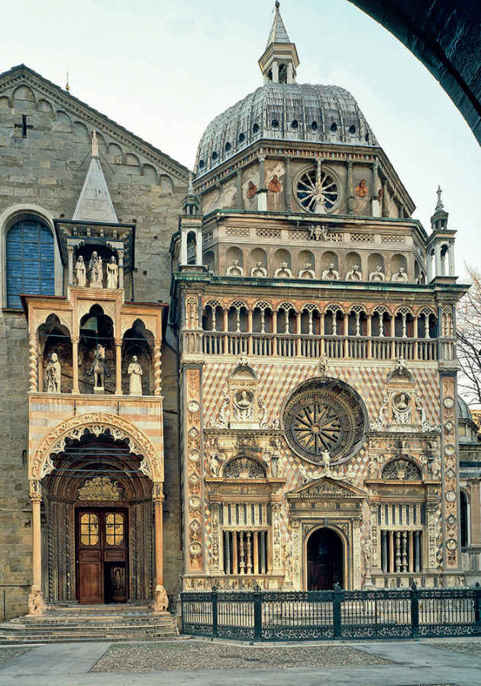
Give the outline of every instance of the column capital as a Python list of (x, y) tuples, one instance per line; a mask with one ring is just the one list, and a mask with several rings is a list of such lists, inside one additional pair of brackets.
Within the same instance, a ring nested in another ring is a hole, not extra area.
[(34, 479), (29, 479), (29, 496), (32, 502), (42, 502), (42, 492), (40, 480)]
[(163, 482), (158, 481), (154, 481), (153, 483), (153, 487), (152, 498), (154, 502), (163, 502), (165, 498), (163, 491)]

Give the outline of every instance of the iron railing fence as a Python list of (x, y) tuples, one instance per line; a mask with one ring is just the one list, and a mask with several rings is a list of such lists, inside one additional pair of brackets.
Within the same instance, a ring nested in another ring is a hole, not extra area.
[(414, 583), (409, 589), (346, 591), (338, 587), (331, 591), (288, 592), (254, 591), (181, 592), (182, 634), (256, 641), (277, 641), (325, 639), (376, 639), (481, 635), (481, 588), (418, 589)]

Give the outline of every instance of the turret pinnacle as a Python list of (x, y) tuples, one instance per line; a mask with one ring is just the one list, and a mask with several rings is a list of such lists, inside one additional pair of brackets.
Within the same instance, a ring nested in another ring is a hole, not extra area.
[(438, 230), (443, 230), (447, 229), (448, 223), (448, 218), (449, 214), (445, 209), (442, 200), (442, 191), (439, 185), (436, 192), (437, 196), (437, 201), (434, 213), (431, 218), (431, 226), (433, 230), (440, 229)]
[(275, 4), (274, 15), (273, 23), (269, 35), (267, 43), (267, 47), (273, 43), (290, 43), (289, 37), (280, 13), (280, 2), (276, 0)]
[(296, 71), (299, 64), (299, 60), (295, 44), (291, 42), (280, 13), (280, 3), (276, 0), (274, 11), (274, 17), (271, 29), (269, 34), (266, 48), (259, 61), (259, 65), (263, 74), (265, 82), (271, 81), (275, 83), (295, 83)]
[(111, 223), (118, 223), (117, 216), (111, 198), (99, 157), (98, 139), (95, 129), (92, 134), (91, 153), (91, 157), (89, 166), (81, 192), (77, 203), (73, 217), (74, 220), (84, 220), (97, 221)]

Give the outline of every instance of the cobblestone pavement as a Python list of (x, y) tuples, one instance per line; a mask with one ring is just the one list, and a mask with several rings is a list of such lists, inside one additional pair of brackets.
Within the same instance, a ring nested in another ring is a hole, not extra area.
[(167, 642), (148, 644), (137, 643), (112, 645), (91, 671), (98, 672), (145, 672), (169, 670), (194, 670), (271, 669), (275, 667), (282, 669), (298, 667), (312, 668), (321, 667), (325, 668), (387, 664), (392, 662), (376, 655), (369, 655), (354, 648), (339, 646), (279, 647), (265, 646), (233, 645), (210, 642), (190, 641), (179, 643)]
[[(481, 686), (481, 639), (460, 638), (447, 640), (363, 641), (353, 643), (327, 642), (295, 644), (263, 644), (249, 645), (244, 643), (195, 639), (130, 643), (91, 642), (27, 646), (9, 646), (5, 655), (11, 654), (9, 661), (0, 668), (0, 686), (173, 686), (226, 686), (277, 686), (373, 686)], [(14, 656), (13, 650), (21, 650), (22, 654)]]

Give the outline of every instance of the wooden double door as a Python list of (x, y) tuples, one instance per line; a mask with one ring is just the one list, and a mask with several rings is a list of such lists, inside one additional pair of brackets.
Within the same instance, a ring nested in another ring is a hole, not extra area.
[(128, 518), (126, 509), (118, 508), (82, 508), (76, 511), (76, 557), (77, 579), (77, 598), (80, 603), (115, 603), (126, 602), (128, 598)]

